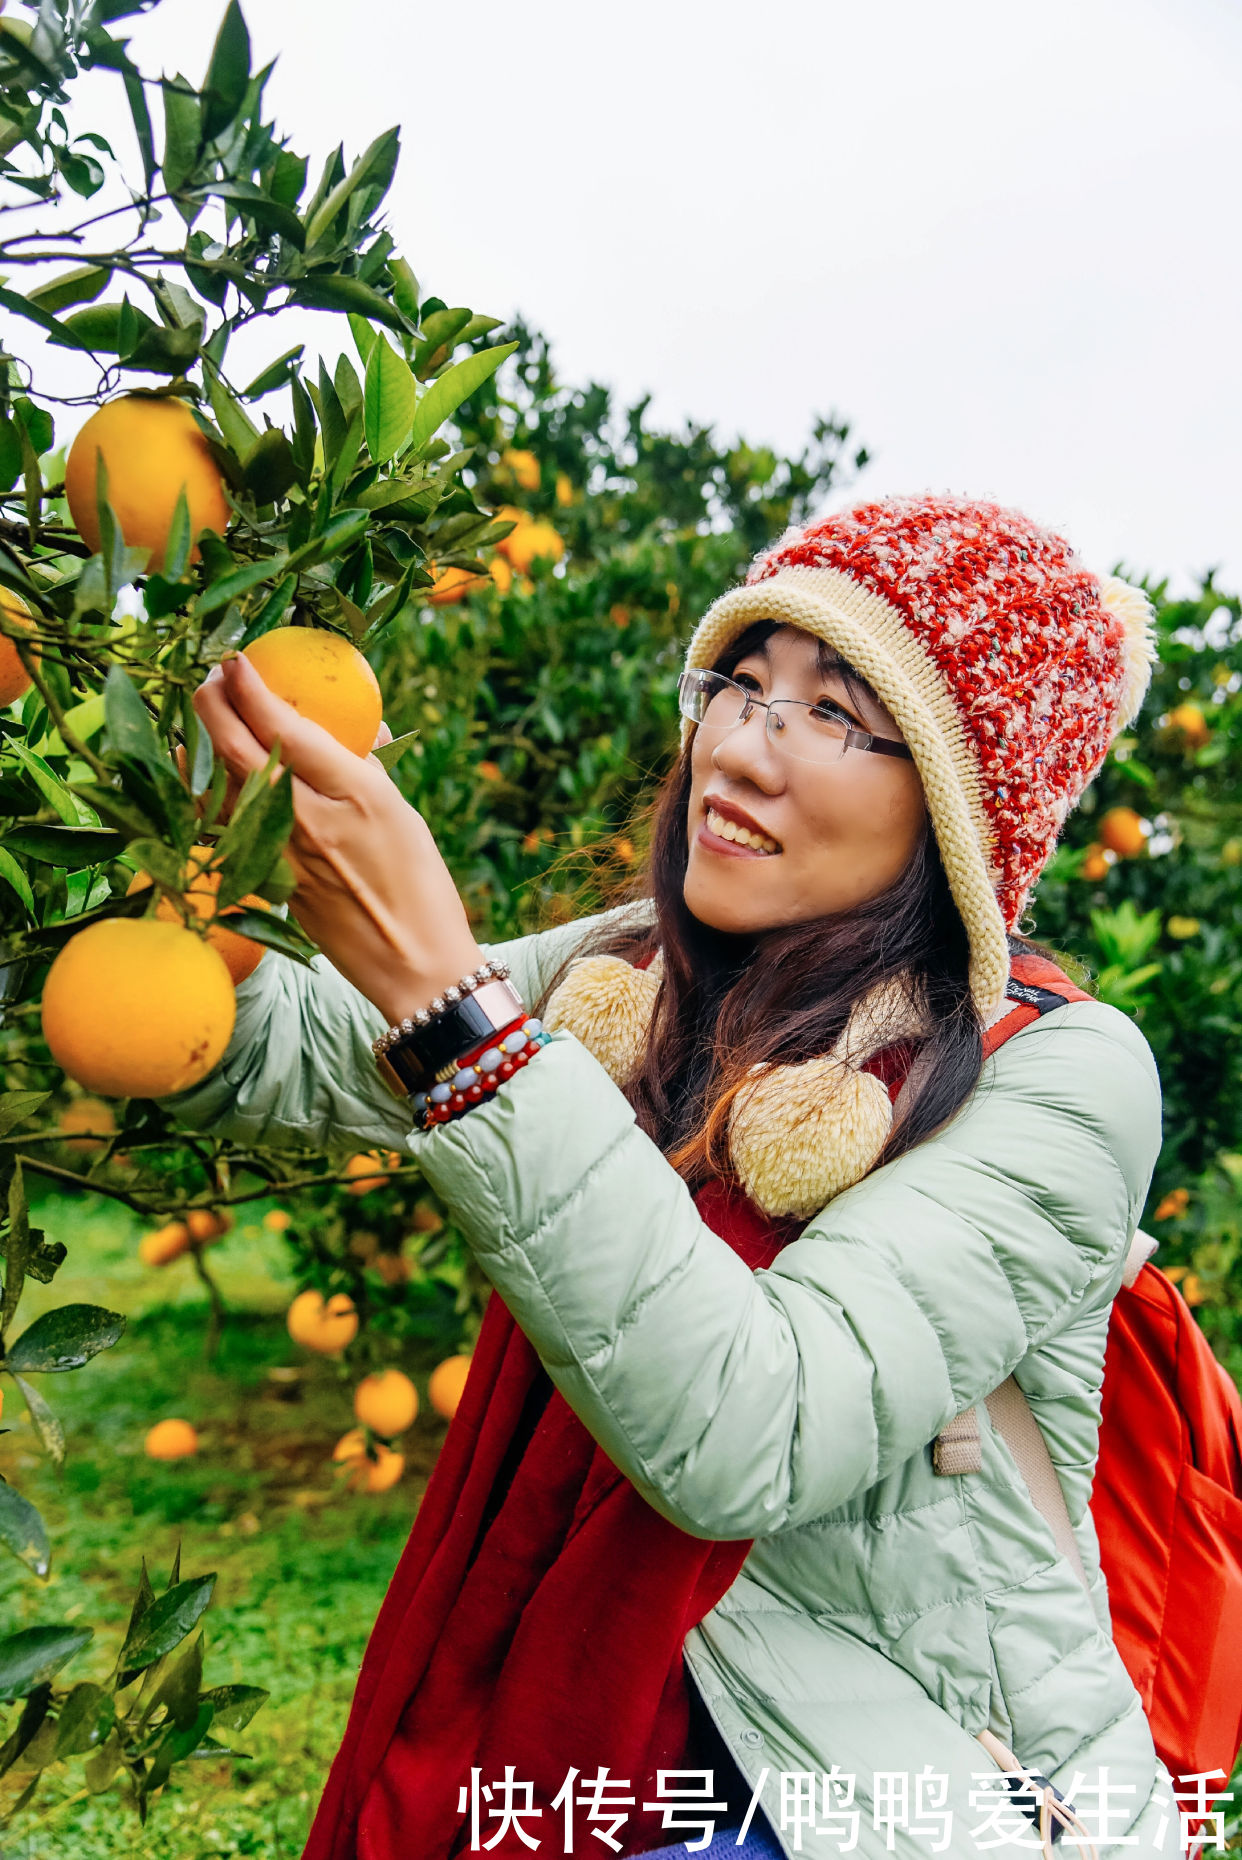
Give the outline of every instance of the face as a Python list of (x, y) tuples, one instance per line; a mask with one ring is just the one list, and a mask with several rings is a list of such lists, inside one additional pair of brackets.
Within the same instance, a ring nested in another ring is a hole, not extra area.
[[(688, 908), (699, 921), (724, 933), (745, 934), (843, 912), (877, 895), (899, 877), (918, 847), (925, 829), (925, 803), (915, 762), (848, 746), (838, 761), (822, 764), (787, 759), (765, 733), (766, 713), (757, 707), (746, 720), (721, 734), (694, 730), (687, 828), (689, 857), (683, 893)], [(827, 698), (860, 728), (899, 742), (902, 734), (882, 703), (837, 671), (821, 672), (818, 638), (788, 624), (776, 629), (759, 648), (738, 661), (731, 676), (760, 699), (793, 698), (816, 704)], [(713, 803), (723, 817), (747, 823), (778, 846), (774, 853), (722, 838), (706, 824)]]

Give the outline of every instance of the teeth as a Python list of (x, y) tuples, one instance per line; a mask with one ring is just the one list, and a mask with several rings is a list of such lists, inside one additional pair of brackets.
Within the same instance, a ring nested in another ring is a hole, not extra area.
[(710, 831), (722, 838), (756, 848), (766, 854), (773, 854), (780, 850), (777, 842), (723, 817), (710, 808), (707, 813), (707, 823)]

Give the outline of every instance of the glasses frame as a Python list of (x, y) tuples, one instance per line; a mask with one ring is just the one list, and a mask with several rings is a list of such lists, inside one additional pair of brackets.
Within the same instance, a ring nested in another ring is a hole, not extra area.
[[(773, 727), (773, 715), (783, 706), (795, 706), (812, 710), (821, 709), (821, 705), (795, 699), (762, 700), (725, 674), (711, 672), (711, 668), (704, 667), (683, 671), (678, 680), (679, 713), (699, 728), (699, 720), (690, 716), (684, 705), (698, 679), (705, 674), (713, 676), (737, 692), (744, 701), (740, 716), (730, 725), (718, 727), (722, 736), (746, 723), (755, 709), (763, 709), (767, 714), (765, 718), (765, 735), (774, 748), (780, 749)], [(841, 720), (846, 723), (840, 756), (824, 760), (822, 767), (842, 759), (849, 747), (913, 761), (913, 753), (908, 745), (883, 737), (850, 724), (842, 711)], [(793, 757), (798, 760), (816, 765), (814, 759)], [(777, 717), (777, 731), (785, 728), (783, 721)]]

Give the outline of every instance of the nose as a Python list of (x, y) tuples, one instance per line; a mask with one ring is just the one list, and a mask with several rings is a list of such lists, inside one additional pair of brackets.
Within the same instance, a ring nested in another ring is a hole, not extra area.
[(773, 719), (776, 715), (760, 703), (750, 701), (740, 719), (719, 737), (710, 754), (711, 764), (723, 774), (741, 780), (749, 780), (762, 789), (776, 792), (782, 781), (780, 760), (773, 743)]

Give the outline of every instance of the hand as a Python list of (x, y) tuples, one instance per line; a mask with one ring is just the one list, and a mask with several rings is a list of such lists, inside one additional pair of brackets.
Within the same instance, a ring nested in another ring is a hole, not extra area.
[(195, 693), (194, 707), (234, 783), (266, 764), (271, 747), (279, 741), (282, 764), (291, 769), (295, 823), (287, 854), (298, 884), (290, 910), (333, 963), (393, 1023), (424, 1006), (446, 986), (479, 966), (485, 958), (472, 934), (461, 899), (425, 820), (403, 797), (375, 757), (359, 757), (270, 691), (243, 655), (234, 655), (212, 671)]

